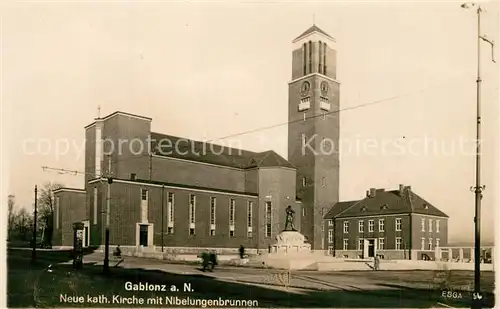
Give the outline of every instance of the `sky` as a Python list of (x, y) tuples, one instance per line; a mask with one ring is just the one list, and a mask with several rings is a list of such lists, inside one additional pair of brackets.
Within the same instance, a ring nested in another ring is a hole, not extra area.
[[(337, 40), (337, 76), (340, 83), (340, 139), (351, 145), (369, 140), (390, 143), (393, 147), (342, 153), (340, 172), (340, 200), (362, 199), (369, 188), (396, 189), (399, 184), (411, 185), (412, 190), (449, 215), (450, 241), (473, 241), (474, 194), (469, 189), (475, 182), (474, 152), (476, 99), (477, 24), (475, 11), (462, 9), (459, 2), (197, 2), (143, 2), (97, 1), (82, 3), (68, 2), (31, 1), (3, 4), (1, 25), (2, 147), (3, 195), (15, 194), (17, 206), (32, 209), (33, 187), (48, 181), (61, 183), (68, 187), (83, 188), (83, 177), (42, 170), (42, 166), (83, 171), (84, 127), (93, 121), (100, 105), (102, 117), (118, 110), (153, 118), (152, 131), (201, 140), (214, 140), (223, 144), (229, 142), (219, 138), (288, 122), (288, 83), (291, 79), (292, 40), (314, 23)], [(499, 93), (498, 64), (491, 62), (491, 48), (485, 42), (482, 47), (482, 184), (486, 185), (483, 201), (482, 218), (483, 240), (492, 241), (498, 199), (498, 173)], [(287, 125), (230, 137), (246, 149), (257, 151), (272, 149), (287, 158)], [(484, 2), (482, 18), (482, 33), (499, 42), (499, 4)], [(55, 147), (63, 140), (72, 145), (68, 150)], [(393, 151), (397, 145), (404, 153)]]

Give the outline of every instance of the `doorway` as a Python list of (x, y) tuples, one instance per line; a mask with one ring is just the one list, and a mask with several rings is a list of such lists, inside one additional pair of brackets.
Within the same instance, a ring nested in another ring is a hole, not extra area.
[(140, 225), (139, 240), (139, 245), (145, 247), (149, 246), (148, 245), (148, 225)]
[(368, 242), (368, 257), (374, 257), (375, 255), (375, 240), (373, 239), (369, 239)]

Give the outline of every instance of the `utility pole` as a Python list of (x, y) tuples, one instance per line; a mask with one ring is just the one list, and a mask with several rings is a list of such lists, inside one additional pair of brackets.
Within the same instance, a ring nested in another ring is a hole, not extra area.
[(164, 251), (164, 190), (165, 186), (163, 185), (162, 184), (161, 202), (161, 249), (163, 253)]
[(481, 274), (480, 276), (481, 253), (481, 239), (480, 235), (481, 229), (481, 202), (483, 195), (482, 193), (486, 186), (481, 185), (481, 103), (481, 85), (482, 81), (481, 76), (481, 40), (482, 40), (490, 44), (492, 49), (492, 61), (495, 62), (493, 50), (494, 46), (494, 42), (481, 35), (481, 15), (482, 11), (481, 6), (474, 3), (462, 3), (462, 8), (468, 8), (477, 6), (477, 73), (476, 106), (476, 155), (476, 163), (475, 186), (471, 187), (471, 191), (475, 192), (475, 213), (474, 222), (475, 226), (474, 271), (474, 281), (473, 308), (481, 308), (481, 300), (482, 298), (480, 284)]
[(108, 155), (108, 163), (107, 182), (107, 186), (106, 211), (105, 242), (105, 248), (104, 267), (103, 269), (104, 273), (109, 273), (109, 236), (110, 230), (109, 232), (110, 222), (110, 206), (111, 194), (110, 196), (111, 185), (113, 180), (110, 174), (111, 166), (111, 157), (112, 156)]
[(37, 221), (37, 187), (35, 184), (35, 190), (34, 188), (35, 196), (34, 212), (33, 231), (33, 238), (32, 257), (32, 263), (35, 263), (36, 257), (36, 247)]

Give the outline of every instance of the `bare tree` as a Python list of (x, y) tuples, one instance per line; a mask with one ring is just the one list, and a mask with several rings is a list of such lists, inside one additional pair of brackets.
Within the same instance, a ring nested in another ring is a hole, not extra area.
[(10, 235), (10, 231), (14, 228), (14, 219), (15, 215), (14, 210), (15, 200), (15, 196), (13, 195), (9, 195), (8, 198), (8, 230)]
[(52, 246), (53, 224), (53, 216), (54, 212), (55, 202), (53, 191), (63, 187), (63, 185), (58, 183), (45, 183), (41, 189), (39, 189), (38, 206), (37, 204), (38, 212), (38, 221), (43, 227), (43, 236), (44, 236), (42, 240), (44, 244), (50, 247)]

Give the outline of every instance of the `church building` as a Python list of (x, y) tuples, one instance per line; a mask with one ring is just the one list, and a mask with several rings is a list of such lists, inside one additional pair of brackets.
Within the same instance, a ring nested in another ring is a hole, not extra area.
[(84, 246), (103, 246), (105, 226), (109, 226), (111, 246), (119, 245), (123, 248), (158, 251), (162, 248), (237, 248), (242, 245), (249, 249), (266, 251), (285, 226), (286, 210), (289, 206), (295, 211), (294, 227), (301, 232), (315, 250), (325, 250), (323, 218), (330, 208), (338, 202), (339, 188), (339, 158), (337, 150), (339, 135), (339, 86), (336, 74), (337, 55), (335, 39), (314, 25), (292, 41), (292, 78), (288, 85), (289, 90), (288, 161), (272, 150), (259, 152), (230, 148), (151, 131), (152, 118), (118, 111), (104, 117), (99, 117), (85, 127), (85, 176), (83, 189), (64, 188), (54, 191), (56, 202), (54, 217), (54, 246), (72, 246), (72, 226), (73, 222), (84, 222)]

